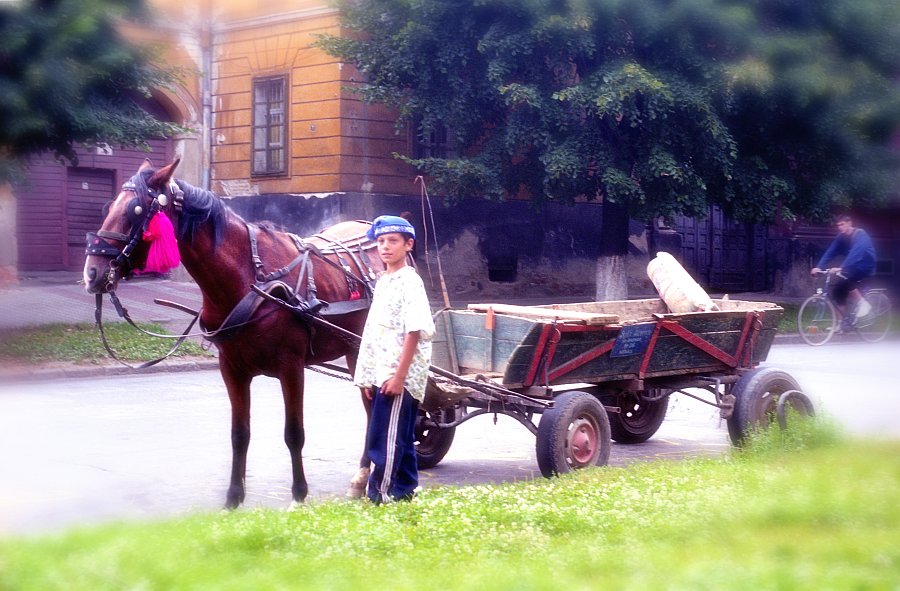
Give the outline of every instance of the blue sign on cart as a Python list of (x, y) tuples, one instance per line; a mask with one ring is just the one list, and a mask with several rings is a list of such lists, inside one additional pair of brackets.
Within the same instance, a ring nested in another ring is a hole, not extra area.
[(635, 355), (643, 353), (646, 349), (656, 327), (656, 323), (643, 323), (641, 324), (623, 326), (617, 337), (610, 355), (612, 357), (622, 357)]

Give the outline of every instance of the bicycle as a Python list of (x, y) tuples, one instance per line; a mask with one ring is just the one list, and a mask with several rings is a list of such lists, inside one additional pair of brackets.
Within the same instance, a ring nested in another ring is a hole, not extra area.
[(885, 289), (877, 288), (872, 289), (862, 288), (864, 298), (871, 305), (871, 312), (859, 319), (852, 313), (846, 314), (842, 319), (830, 294), (830, 287), (833, 274), (823, 270), (822, 274), (826, 276), (824, 286), (816, 288), (816, 293), (805, 300), (798, 311), (798, 330), (801, 337), (807, 344), (815, 346), (824, 345), (838, 332), (856, 331), (862, 339), (868, 342), (879, 342), (887, 336), (891, 323), (891, 304)]

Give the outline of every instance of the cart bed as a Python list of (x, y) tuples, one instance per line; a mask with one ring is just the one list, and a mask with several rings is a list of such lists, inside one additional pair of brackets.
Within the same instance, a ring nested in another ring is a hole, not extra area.
[(739, 368), (752, 367), (765, 359), (772, 344), (783, 309), (772, 303), (731, 300), (715, 300), (721, 311), (680, 314), (670, 314), (661, 299), (638, 300), (535, 306), (517, 312), (514, 307), (497, 305), (498, 310), (507, 310), (512, 313), (496, 313), (490, 304), (475, 305), (480, 310), (448, 310), (438, 316), (433, 358), (434, 365), (458, 374), (501, 374), (500, 382), (508, 388), (635, 379), (695, 374), (732, 373)]

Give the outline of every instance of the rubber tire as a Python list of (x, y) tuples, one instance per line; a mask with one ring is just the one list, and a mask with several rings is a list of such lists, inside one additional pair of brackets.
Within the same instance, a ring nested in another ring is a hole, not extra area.
[[(602, 466), (608, 463), (611, 445), (610, 425), (605, 409), (595, 396), (582, 391), (569, 391), (554, 398), (554, 406), (543, 412), (537, 431), (536, 442), (536, 453), (538, 465), (543, 476), (548, 478), (577, 469), (593, 466)], [(568, 450), (569, 429), (577, 421), (587, 420), (595, 431), (597, 448), (589, 462), (579, 466), (570, 465)]]
[(455, 436), (456, 427), (424, 429), (422, 422), (431, 414), (420, 407), (418, 413), (415, 430), (415, 440), (417, 463), (418, 469), (429, 469), (439, 464), (448, 452)]
[[(812, 346), (820, 346), (829, 342), (834, 335), (839, 324), (837, 311), (833, 303), (825, 295), (814, 295), (805, 300), (798, 311), (797, 324), (798, 333), (803, 341)], [(807, 307), (814, 305), (825, 305), (831, 317), (831, 330), (827, 331), (821, 339), (812, 339), (803, 331), (803, 314)]]
[(864, 327), (857, 327), (857, 331), (862, 339), (867, 342), (874, 343), (882, 341), (890, 331), (891, 319), (891, 304), (887, 295), (882, 292), (868, 293), (866, 297), (873, 309), (873, 314), (878, 314), (885, 317), (885, 325), (884, 330), (876, 333), (863, 330)]
[(755, 369), (743, 375), (734, 386), (731, 392), (735, 397), (735, 406), (731, 417), (726, 420), (730, 439), (735, 446), (740, 447), (748, 433), (759, 427), (767, 428), (772, 424), (777, 422), (777, 402), (781, 394), (792, 390), (801, 391), (800, 386), (790, 374), (773, 367)]
[[(613, 398), (613, 405), (621, 407), (622, 412), (607, 412), (611, 431), (611, 438), (618, 443), (627, 444), (636, 444), (645, 442), (649, 439), (658, 431), (666, 416), (669, 400), (668, 396), (654, 402), (641, 402), (630, 393)], [(631, 404), (632, 409), (635, 402), (640, 404), (643, 409), (637, 420), (627, 417), (625, 406)]]

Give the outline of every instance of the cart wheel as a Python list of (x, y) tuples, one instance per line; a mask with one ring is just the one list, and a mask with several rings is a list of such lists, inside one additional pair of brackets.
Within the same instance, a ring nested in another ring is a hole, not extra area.
[[(668, 395), (658, 398), (668, 392), (659, 388), (640, 392), (627, 392), (615, 398), (613, 404), (621, 409), (620, 412), (612, 412), (608, 413), (612, 439), (619, 443), (628, 444), (644, 443), (656, 433), (666, 416), (669, 399)], [(644, 393), (650, 397), (660, 399), (647, 401), (643, 399)]]
[(426, 425), (426, 420), (441, 420), (441, 411), (434, 413), (426, 411), (420, 407), (418, 413), (415, 428), (415, 441), (418, 469), (428, 469), (437, 465), (449, 451), (455, 435), (455, 427), (445, 428), (437, 428)]
[(593, 396), (585, 392), (573, 391), (561, 394), (554, 398), (554, 406), (543, 413), (538, 427), (536, 441), (536, 454), (539, 467), (543, 476), (549, 477), (585, 467), (607, 465), (611, 445), (609, 420), (602, 404)]
[[(743, 375), (730, 392), (735, 396), (735, 405), (732, 415), (727, 421), (729, 435), (733, 444), (739, 446), (743, 443), (745, 436), (751, 431), (758, 428), (767, 428), (778, 420), (779, 414), (784, 415), (784, 406), (789, 404), (800, 416), (813, 415), (812, 403), (800, 391), (800, 387), (791, 375), (777, 368), (767, 367), (755, 369)], [(785, 401), (781, 402), (783, 396)]]
[(778, 423), (782, 431), (788, 428), (787, 420), (788, 416), (788, 408), (792, 409), (801, 416), (815, 416), (814, 408), (810, 399), (800, 391), (796, 390), (791, 390), (784, 393), (779, 397), (776, 411)]

